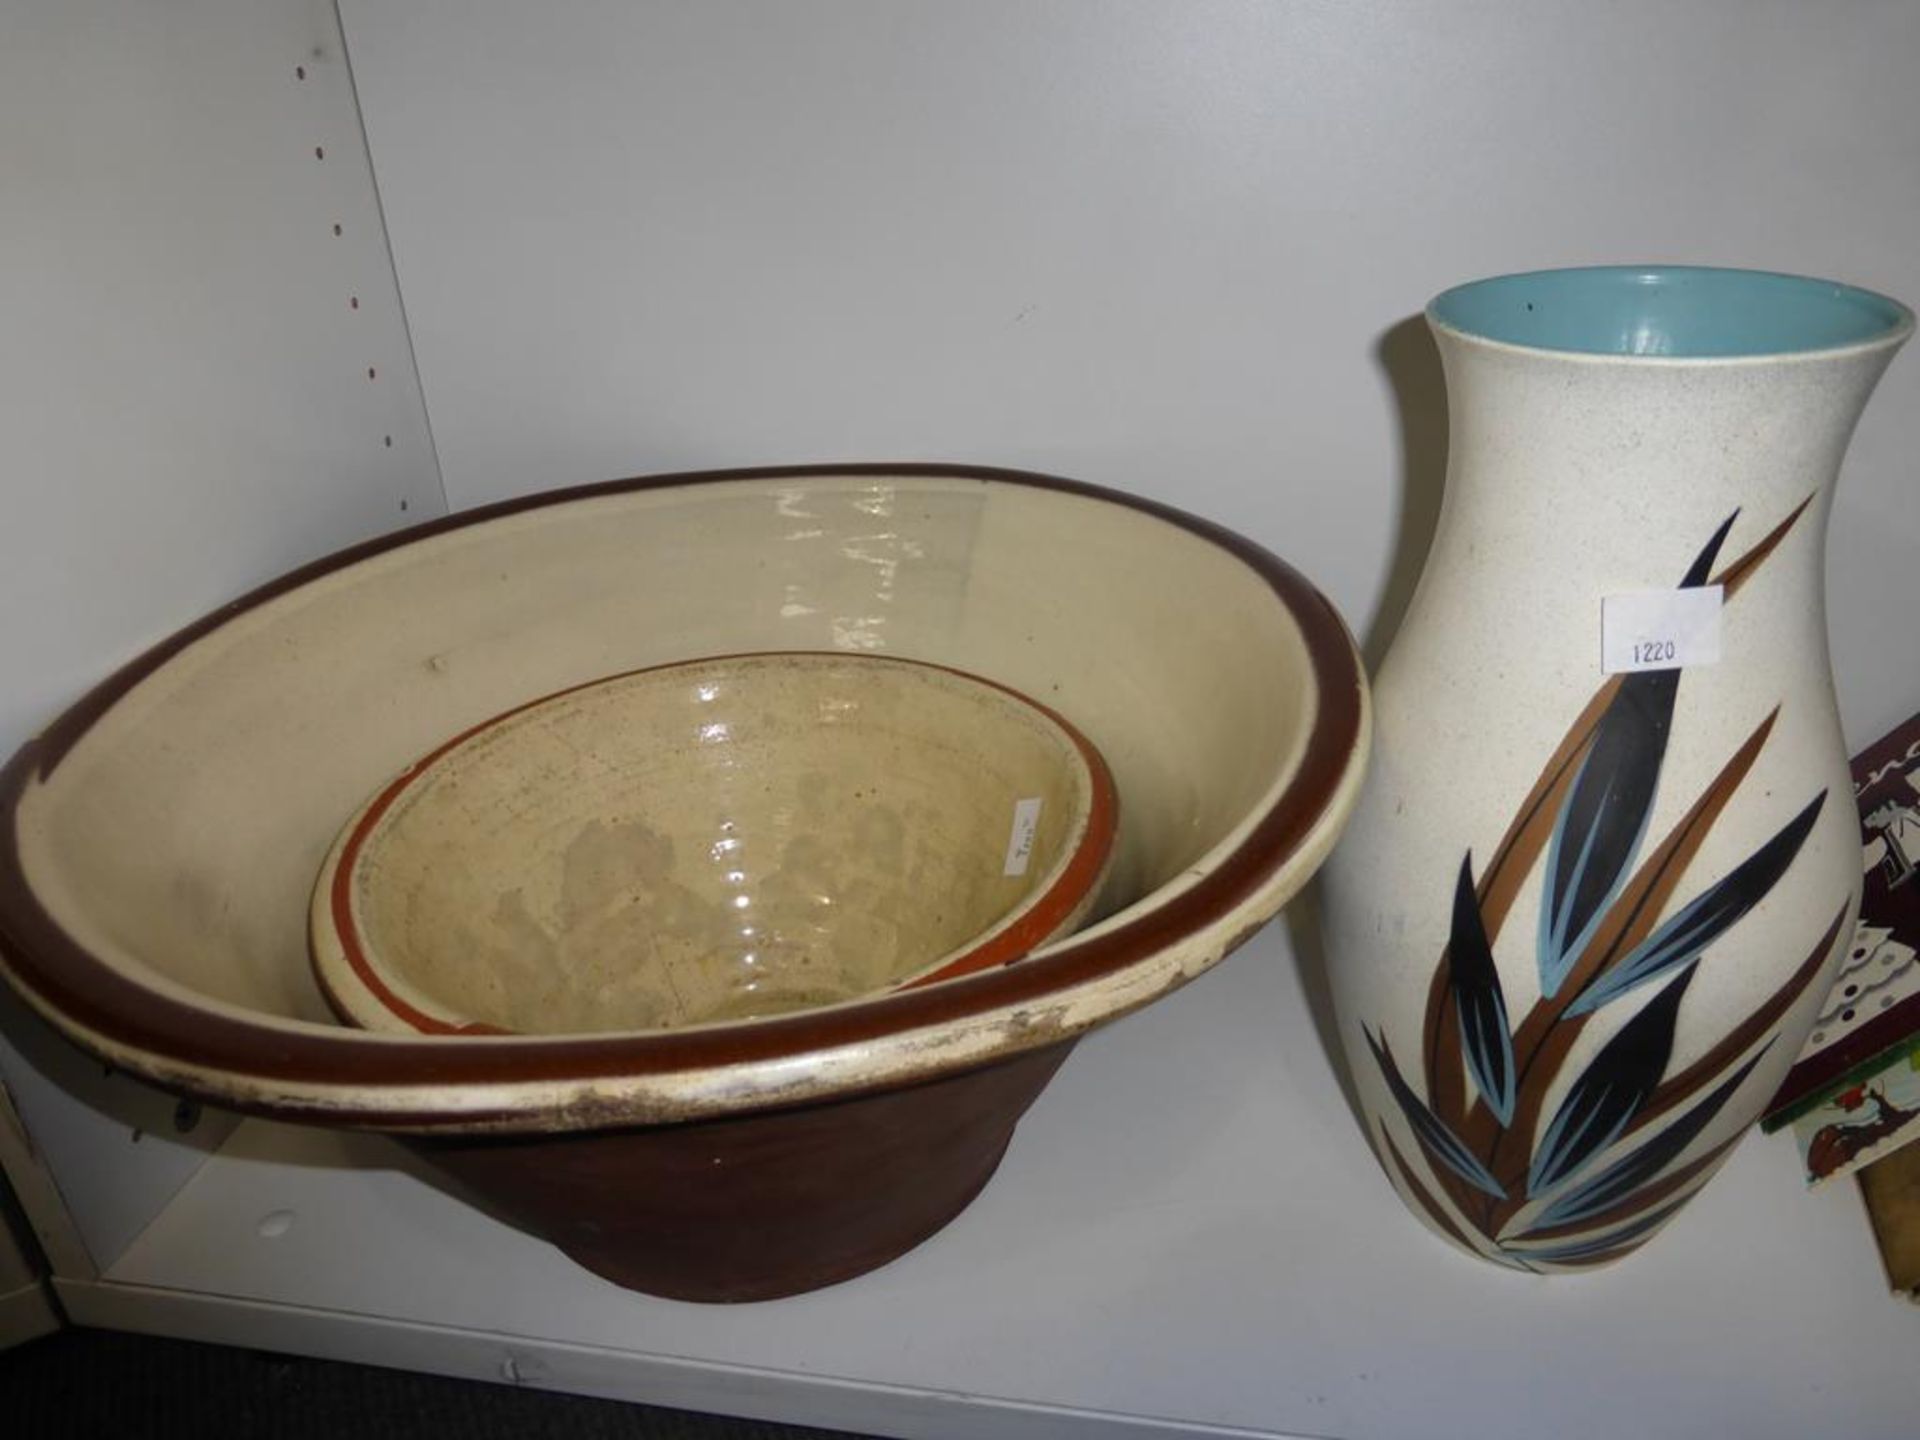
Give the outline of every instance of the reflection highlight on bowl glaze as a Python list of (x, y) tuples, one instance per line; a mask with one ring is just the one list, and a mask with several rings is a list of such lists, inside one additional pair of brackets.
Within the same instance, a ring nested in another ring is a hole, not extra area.
[[(785, 519), (801, 522), (781, 537), (788, 544), (820, 542), (832, 545), (838, 556), (871, 574), (871, 586), (860, 586), (860, 598), (873, 606), (855, 611), (842, 609), (828, 615), (828, 625), (834, 648), (851, 652), (876, 652), (888, 648), (889, 630), (902, 567), (926, 560), (925, 544), (893, 525), (861, 529), (859, 533), (836, 535), (821, 523), (823, 517), (808, 505), (818, 500), (800, 487), (780, 491), (776, 497), (776, 512)], [(896, 484), (877, 480), (860, 488), (840, 502), (857, 514), (878, 521), (893, 520), (900, 500)], [(787, 584), (780, 610), (782, 619), (797, 620), (823, 613), (820, 599), (795, 582)], [(842, 585), (847, 574), (857, 571), (838, 571)]]

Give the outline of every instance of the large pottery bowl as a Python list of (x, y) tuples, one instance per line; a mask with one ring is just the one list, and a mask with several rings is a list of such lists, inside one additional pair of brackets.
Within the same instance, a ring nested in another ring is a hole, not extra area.
[[(1353, 804), (1369, 739), (1366, 686), (1347, 631), (1329, 604), (1290, 567), (1241, 537), (1173, 510), (1089, 487), (1007, 472), (895, 466), (755, 471), (617, 483), (528, 497), (422, 526), (319, 561), (213, 614), (123, 668), (17, 753), (0, 776), (0, 954), (14, 986), (61, 1030), (110, 1063), (209, 1101), (278, 1117), (399, 1132), (499, 1211), (604, 1276), (649, 1292), (710, 1300), (763, 1298), (824, 1285), (882, 1264), (941, 1227), (987, 1182), (1021, 1115), (1078, 1037), (1197, 976), (1270, 918), (1322, 862)], [(598, 677), (714, 654), (820, 649), (878, 652), (940, 663), (1011, 686), (1074, 719), (1112, 768), (1122, 817), (1103, 909), (1087, 927), (1009, 967), (797, 1014), (678, 1030), (569, 1036), (391, 1036), (338, 1025), (314, 982), (307, 955), (308, 896), (331, 843), (362, 798), (437, 743), (518, 705)]]

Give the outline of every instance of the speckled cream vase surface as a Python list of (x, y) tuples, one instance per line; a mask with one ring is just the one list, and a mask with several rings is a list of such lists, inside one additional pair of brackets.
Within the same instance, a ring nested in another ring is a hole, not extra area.
[(1420, 587), (1376, 679), (1376, 760), (1351, 827), (1324, 872), (1326, 941), (1340, 1031), (1374, 1147), (1404, 1201), (1430, 1227), (1478, 1256), (1526, 1271), (1581, 1269), (1619, 1257), (1649, 1238), (1707, 1178), (1750, 1124), (1798, 1051), (1859, 905), (1859, 841), (1827, 658), (1823, 596), (1824, 525), (1844, 448), (1876, 381), (1913, 326), (1901, 304), (1843, 285), (1786, 275), (1696, 268), (1622, 267), (1511, 275), (1449, 290), (1428, 308), (1450, 390), (1451, 447), (1445, 501)]

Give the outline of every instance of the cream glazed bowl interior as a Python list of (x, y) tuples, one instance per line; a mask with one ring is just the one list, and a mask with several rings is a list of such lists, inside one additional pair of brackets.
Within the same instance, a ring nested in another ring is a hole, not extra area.
[(1016, 961), (1085, 917), (1106, 871), (1116, 824), (1113, 782), (1096, 750), (1064, 719), (1015, 691), (949, 668), (877, 654), (837, 651), (745, 654), (664, 665), (588, 683), (524, 705), (449, 740), (380, 789), (344, 829), (321, 870), (310, 913), (315, 974), (331, 1005), (357, 1026), (406, 1034), (568, 1034), (721, 1024), (835, 1004), (903, 985), (933, 983)]
[[(1353, 803), (1369, 740), (1366, 684), (1347, 630), (1329, 603), (1287, 564), (1233, 533), (1153, 502), (1011, 471), (881, 465), (770, 470), (618, 482), (510, 500), (381, 538), (307, 566), (194, 624), (111, 676), (15, 755), (0, 778), (0, 951), (12, 984), (59, 1028), (114, 1065), (223, 1104), (289, 1117), (433, 1134), (558, 1132), (711, 1118), (934, 1081), (1063, 1043), (1194, 978), (1270, 918), (1325, 858)], [(1103, 916), (1016, 966), (814, 1012), (674, 1033), (398, 1038), (343, 1028), (330, 1013), (307, 963), (307, 901), (328, 847), (364, 796), (444, 738), (531, 699), (603, 676), (705, 655), (833, 648), (924, 659), (997, 680), (1073, 717), (1111, 766), (1122, 816)]]

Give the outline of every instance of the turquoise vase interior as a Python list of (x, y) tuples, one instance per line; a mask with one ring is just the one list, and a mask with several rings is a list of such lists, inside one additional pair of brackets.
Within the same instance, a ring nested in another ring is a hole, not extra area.
[(1898, 302), (1868, 290), (1829, 281), (1779, 273), (1687, 266), (1614, 266), (1511, 274), (1466, 284), (1443, 292), (1429, 305), (1429, 317), (1450, 329), (1496, 342), (1537, 349), (1598, 355), (1691, 359), (1791, 354), (1828, 350), (1883, 340), (1914, 325), (1912, 312)]

